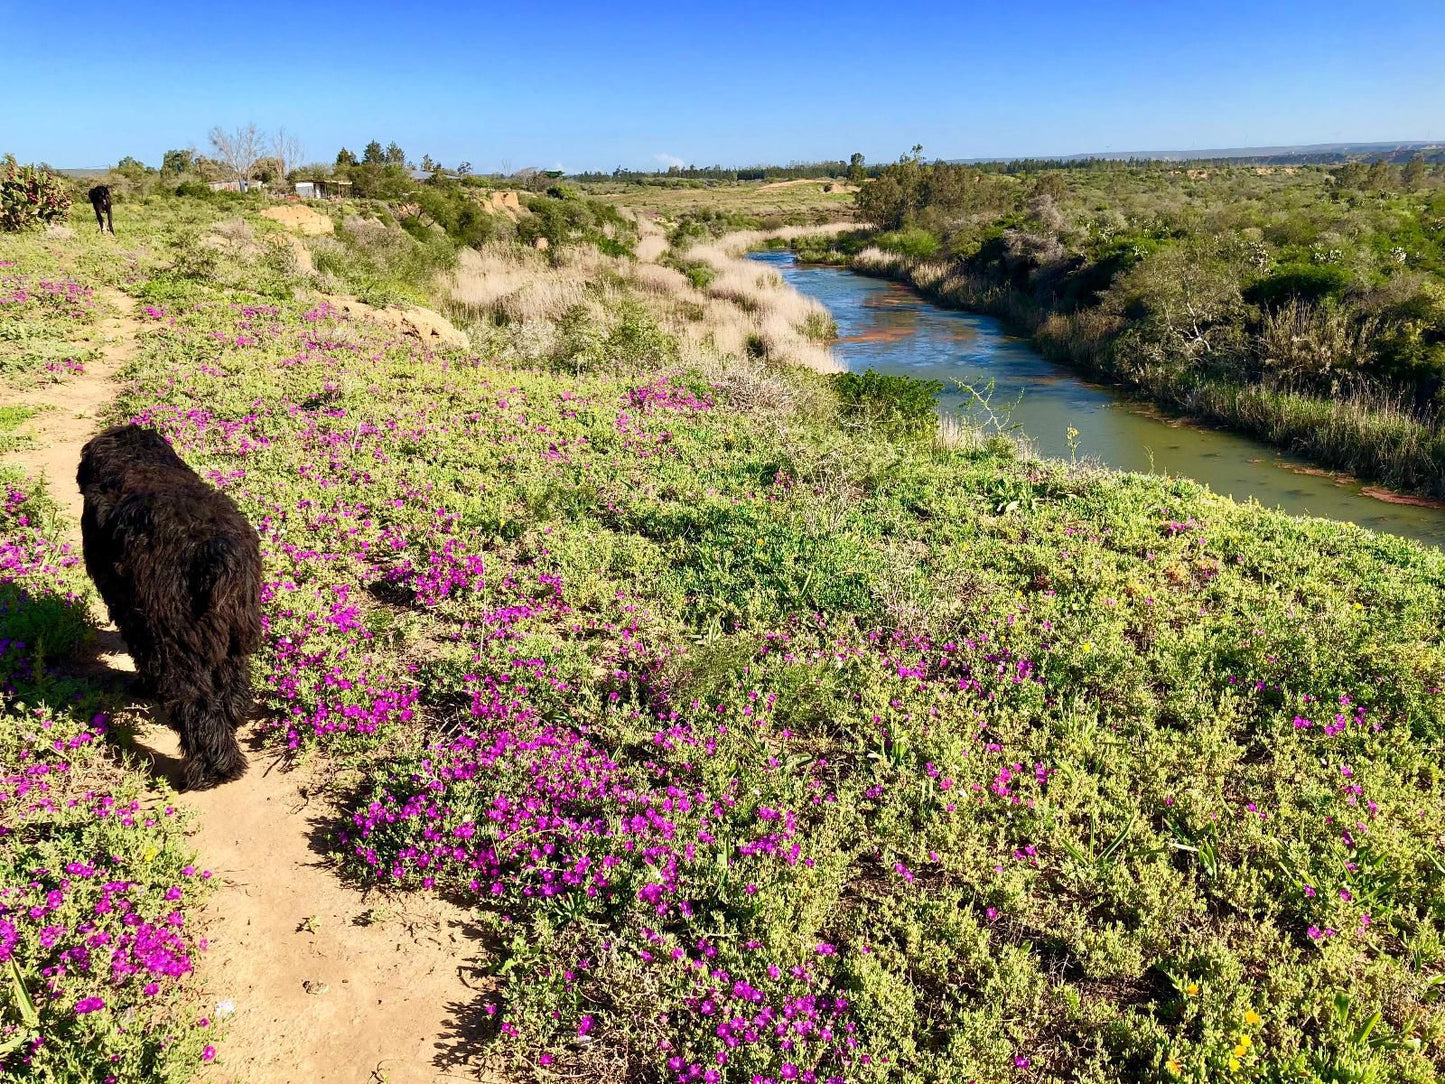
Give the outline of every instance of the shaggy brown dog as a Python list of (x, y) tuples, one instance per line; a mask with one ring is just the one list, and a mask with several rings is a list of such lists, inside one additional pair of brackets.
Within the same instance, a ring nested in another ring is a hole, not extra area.
[(108, 428), (84, 447), (76, 480), (84, 498), (82, 533), (85, 563), (135, 661), (143, 687), (152, 690), (180, 735), (186, 788), (201, 789), (241, 777), (247, 765), (234, 733), (251, 707), (248, 656), (259, 647), (261, 563), (257, 533), (229, 498), (203, 481), (155, 430), (132, 425)]

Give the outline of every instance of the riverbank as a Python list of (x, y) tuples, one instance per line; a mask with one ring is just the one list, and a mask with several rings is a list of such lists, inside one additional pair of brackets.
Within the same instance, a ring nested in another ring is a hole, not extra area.
[(830, 352), (844, 368), (937, 382), (939, 414), (976, 427), (1001, 427), (1039, 455), (1072, 461), (1087, 460), (1115, 470), (1186, 477), (1238, 501), (1253, 501), (1299, 516), (1317, 516), (1349, 522), (1445, 547), (1445, 513), (1434, 499), (1395, 494), (1393, 503), (1378, 499), (1383, 492), (1312, 464), (1307, 458), (1283, 454), (1266, 443), (1224, 428), (1189, 420), (1115, 384), (1089, 380), (1077, 367), (1048, 359), (996, 317), (933, 304), (903, 283), (854, 273), (842, 266), (800, 263), (791, 251), (754, 251), (751, 260), (780, 274), (793, 288), (827, 306), (839, 328)]
[(1046, 357), (1075, 367), (1097, 379), (1122, 386), (1172, 410), (1251, 436), (1323, 466), (1391, 489), (1433, 497), (1445, 497), (1445, 435), (1389, 401), (1347, 396), (1326, 399), (1257, 385), (1250, 386), (1181, 375), (1178, 370), (1161, 365), (1123, 371), (1111, 363), (1110, 340), (1122, 329), (1119, 321), (1092, 310), (1070, 313), (1051, 310), (1022, 292), (986, 281), (941, 262), (870, 248), (836, 261), (859, 273), (902, 282), (936, 305), (995, 315), (1032, 342)]

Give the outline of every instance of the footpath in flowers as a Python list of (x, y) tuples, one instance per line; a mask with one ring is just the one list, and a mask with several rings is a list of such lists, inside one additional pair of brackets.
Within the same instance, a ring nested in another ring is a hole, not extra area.
[[(321, 875), (373, 893), (377, 918), (420, 897), (458, 908), (472, 928), (442, 949), (478, 975), (461, 1001), (436, 1007), (454, 1040), (386, 1079), (451, 1069), (462, 1045), (511, 1079), (706, 1082), (1435, 1080), (1445, 1066), (1445, 830), (1439, 764), (1445, 733), (1445, 556), (1406, 541), (1232, 504), (1192, 484), (1022, 459), (1005, 443), (964, 450), (848, 417), (822, 376), (784, 373), (787, 395), (758, 396), (723, 364), (687, 365), (642, 315), (585, 364), (475, 335), (488, 350), (440, 349), (342, 312), (303, 279), (175, 271), (158, 240), (125, 284), (144, 327), (112, 414), (157, 427), (255, 522), (265, 550), (265, 646), (256, 660), (259, 746), (310, 777), (316, 809), (272, 822), (325, 853)], [(0, 1061), (18, 1079), (182, 1079), (246, 1056), (214, 1035), (217, 993), (195, 982), (206, 861), (175, 802), (139, 763), (107, 757), (106, 719), (49, 671), (86, 636), (86, 590), (32, 483), (18, 479), (5, 511), (5, 785), (0, 800), (0, 966), (8, 967)], [(322, 991), (300, 1002), (291, 1043), (328, 1026)], [(235, 804), (267, 793), (253, 775), (224, 790)]]

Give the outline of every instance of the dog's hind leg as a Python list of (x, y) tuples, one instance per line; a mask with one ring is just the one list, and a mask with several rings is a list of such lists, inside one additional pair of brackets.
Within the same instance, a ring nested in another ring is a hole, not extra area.
[(217, 681), (200, 684), (187, 683), (185, 688), (165, 690), (172, 695), (163, 695), (171, 725), (179, 731), (181, 749), (184, 757), (183, 781), (186, 790), (201, 790), (240, 778), (247, 771), (247, 760), (238, 743), (231, 714), (227, 709), (228, 695), (218, 672)]
[(217, 697), (216, 706), (219, 713), (225, 716), (233, 730), (244, 724), (252, 709), (251, 676), (249, 661), (245, 656), (228, 656), (216, 669), (215, 676)]

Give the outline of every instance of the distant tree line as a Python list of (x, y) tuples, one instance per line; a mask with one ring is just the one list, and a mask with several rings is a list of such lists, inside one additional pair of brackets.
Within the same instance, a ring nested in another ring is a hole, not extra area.
[(671, 166), (664, 170), (629, 169), (620, 165), (610, 172), (586, 171), (568, 175), (581, 182), (616, 181), (638, 183), (672, 180), (726, 182), (816, 179), (823, 180), (861, 180), (877, 174), (882, 167), (867, 167), (862, 153), (854, 153), (849, 160), (831, 160), (816, 162), (796, 162), (785, 165), (761, 164), (737, 167), (730, 167), (717, 164), (708, 166)]

